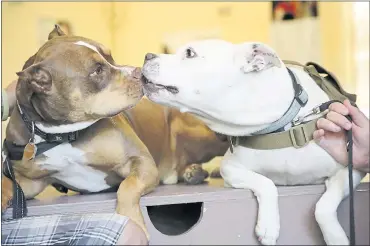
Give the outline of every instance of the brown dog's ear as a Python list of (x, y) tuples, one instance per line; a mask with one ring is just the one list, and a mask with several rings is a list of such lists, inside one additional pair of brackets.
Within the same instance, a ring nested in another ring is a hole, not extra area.
[(51, 91), (52, 85), (52, 78), (50, 72), (40, 64), (35, 64), (19, 72), (15, 73), (19, 76), (19, 79), (26, 82), (35, 93), (40, 93), (47, 94)]
[(48, 37), (48, 41), (49, 40), (53, 38), (58, 36), (62, 36), (66, 35), (62, 30), (59, 25), (56, 24), (54, 27), (54, 28), (51, 32)]
[(236, 53), (237, 52), (236, 56), (241, 66), (241, 70), (245, 73), (253, 72), (257, 72), (273, 67), (281, 67), (281, 61), (274, 50), (265, 44), (259, 43), (244, 43), (237, 47)]

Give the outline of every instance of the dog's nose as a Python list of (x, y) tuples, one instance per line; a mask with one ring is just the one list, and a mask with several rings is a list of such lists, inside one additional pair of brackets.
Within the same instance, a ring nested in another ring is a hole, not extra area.
[(141, 69), (138, 67), (136, 67), (132, 72), (132, 77), (137, 78), (135, 79), (140, 79), (141, 77)]
[(158, 56), (152, 53), (147, 53), (145, 56), (145, 61), (148, 61), (153, 59), (157, 57)]

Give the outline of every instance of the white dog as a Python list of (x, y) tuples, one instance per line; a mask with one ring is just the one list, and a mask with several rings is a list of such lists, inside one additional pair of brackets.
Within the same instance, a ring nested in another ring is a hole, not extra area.
[[(188, 44), (178, 50), (176, 54), (164, 55), (147, 54), (143, 70), (146, 95), (151, 100), (157, 103), (178, 108), (183, 112), (189, 112), (200, 118), (214, 131), (230, 136), (249, 136), (259, 131), (266, 129), (281, 119), (292, 105), (294, 94), (292, 79), (285, 65), (271, 48), (261, 43), (250, 43), (234, 44), (219, 40), (205, 40)], [(233, 153), (227, 152), (221, 164), (221, 173), (227, 185), (236, 188), (251, 189), (257, 198), (259, 205), (257, 225), (255, 231), (261, 243), (265, 245), (275, 245), (278, 238), (280, 226), (277, 185), (326, 184), (326, 191), (316, 205), (315, 216), (327, 244), (349, 245), (349, 241), (337, 218), (336, 211), (339, 204), (348, 194), (348, 169), (339, 164), (312, 140), (303, 148), (286, 147), (281, 149), (263, 150), (253, 149), (240, 146), (235, 147)], [(329, 101), (329, 97), (321, 90), (310, 76), (300, 68), (292, 67), (293, 74), (308, 96), (308, 102), (297, 110), (294, 118), (306, 115), (319, 104)], [(354, 188), (359, 184), (364, 174), (354, 170)], [(321, 115), (311, 115), (304, 120), (311, 120)], [(291, 124), (285, 123), (283, 131), (290, 128)]]

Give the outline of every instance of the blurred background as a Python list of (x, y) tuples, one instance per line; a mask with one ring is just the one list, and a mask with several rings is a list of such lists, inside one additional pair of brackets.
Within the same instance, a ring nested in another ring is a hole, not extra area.
[[(259, 41), (271, 45), (282, 59), (294, 60), (304, 63), (311, 60), (322, 65), (337, 76), (346, 90), (358, 94), (358, 106), (369, 116), (369, 2), (302, 2), (298, 1), (274, 2), (264, 2), (2, 2), (2, 87), (6, 87), (11, 81), (16, 79), (15, 73), (21, 69), (25, 61), (36, 52), (46, 40), (55, 23), (59, 23), (66, 32), (96, 40), (111, 49), (114, 58), (118, 64), (142, 65), (144, 56), (148, 52), (174, 52), (177, 47), (191, 40), (209, 38), (219, 38), (232, 42)], [(6, 123), (5, 121), (2, 128), (4, 133)]]
[(304, 2), (299, 1), (269, 2), (264, 2), (2, 2), (2, 87), (6, 86), (16, 78), (15, 72), (19, 71), (25, 62), (46, 40), (55, 23), (60, 23), (63, 29), (73, 34), (90, 38), (98, 41), (111, 49), (114, 57), (118, 64), (129, 64), (138, 66), (142, 64), (146, 52), (174, 52), (178, 46), (190, 40), (206, 38), (220, 38), (233, 42), (256, 41), (264, 42), (272, 46), (278, 53), (281, 58), (303, 62), (312, 61), (320, 63), (335, 74), (348, 91), (357, 93), (359, 97), (358, 105), (368, 114), (369, 108), (369, 2)]

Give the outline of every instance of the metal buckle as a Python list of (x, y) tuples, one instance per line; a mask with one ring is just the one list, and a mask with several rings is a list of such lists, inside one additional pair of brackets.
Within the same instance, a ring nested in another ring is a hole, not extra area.
[(35, 126), (34, 121), (31, 121), (31, 136), (29, 140), (30, 143), (34, 143), (35, 141)]
[(232, 136), (228, 136), (228, 137), (230, 144), (230, 150), (232, 154), (233, 152), (233, 148), (238, 146), (239, 144), (239, 137)]
[(19, 104), (18, 100), (16, 100), (16, 103), (21, 115), (23, 115), (23, 112)]
[(295, 126), (293, 127), (300, 125), (303, 121), (305, 117), (300, 117), (298, 118), (293, 120), (292, 122), (292, 126)]
[(74, 132), (73, 132), (68, 135), (68, 141), (75, 141), (77, 139), (78, 135), (78, 131)]
[(313, 109), (303, 116), (293, 120), (291, 123), (292, 123), (292, 126), (297, 126), (301, 124), (304, 120), (306, 118), (309, 116), (314, 115), (320, 114), (321, 113), (320, 108), (318, 105), (317, 107), (313, 108)]
[[(304, 127), (305, 126), (298, 126), (300, 127), (296, 127), (289, 129), (289, 133), (292, 143), (293, 147), (297, 148), (301, 148), (307, 145), (310, 141), (308, 138), (309, 137)], [(303, 135), (304, 139), (305, 140), (303, 145), (299, 145), (297, 144), (297, 140), (296, 136), (299, 134)]]

